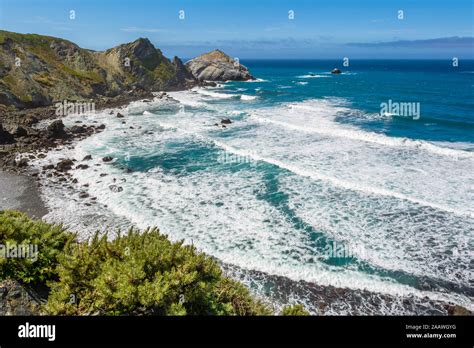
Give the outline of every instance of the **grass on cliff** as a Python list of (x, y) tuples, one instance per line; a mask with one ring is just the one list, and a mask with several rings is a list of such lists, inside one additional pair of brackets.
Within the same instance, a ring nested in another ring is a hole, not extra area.
[[(183, 242), (172, 242), (156, 228), (139, 231), (131, 229), (124, 235), (119, 234), (112, 239), (96, 234), (88, 242), (78, 242), (76, 236), (60, 226), (30, 220), (25, 214), (11, 211), (0, 211), (0, 245), (38, 244), (37, 260), (0, 256), (0, 279), (12, 278), (28, 285), (47, 285), (50, 290), (48, 299), (43, 309), (45, 313), (55, 315), (191, 315), (273, 315), (269, 307), (259, 300), (252, 297), (247, 288), (241, 284), (224, 276), (216, 261)], [(285, 307), (281, 315), (306, 315), (304, 308), (297, 305)]]

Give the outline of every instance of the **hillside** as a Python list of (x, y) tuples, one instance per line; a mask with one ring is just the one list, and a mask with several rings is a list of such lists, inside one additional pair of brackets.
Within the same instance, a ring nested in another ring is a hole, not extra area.
[(161, 51), (153, 46), (148, 39), (140, 38), (133, 42), (120, 45), (102, 52), (97, 52), (81, 48), (68, 40), (35, 34), (19, 34), (0, 30), (0, 104), (13, 105), (19, 108), (45, 106), (50, 105), (56, 101), (69, 100), (79, 100), (101, 96), (112, 97), (135, 88), (151, 90), (176, 90), (188, 88), (196, 85), (197, 81), (177, 57), (171, 61), (163, 55)]

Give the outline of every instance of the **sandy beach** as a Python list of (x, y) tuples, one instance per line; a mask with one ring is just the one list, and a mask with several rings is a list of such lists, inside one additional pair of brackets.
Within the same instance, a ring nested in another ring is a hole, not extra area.
[(31, 217), (38, 218), (42, 217), (48, 212), (43, 202), (40, 197), (35, 181), (30, 177), (8, 172), (0, 171), (0, 190), (1, 194), (0, 203), (0, 210), (4, 210), (8, 209), (13, 210), (18, 210), (24, 212)]

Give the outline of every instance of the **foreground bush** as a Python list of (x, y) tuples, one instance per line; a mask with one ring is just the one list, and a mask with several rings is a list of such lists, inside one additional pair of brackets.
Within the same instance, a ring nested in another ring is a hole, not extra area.
[[(86, 242), (78, 242), (75, 235), (58, 226), (31, 220), (20, 212), (0, 211), (0, 244), (39, 244), (36, 263), (28, 259), (0, 257), (0, 279), (12, 278), (26, 285), (48, 285), (49, 297), (43, 309), (47, 314), (58, 315), (258, 315), (272, 315), (272, 311), (260, 301), (252, 297), (246, 287), (239, 283), (223, 276), (220, 267), (214, 259), (181, 242), (173, 243), (156, 229), (148, 229), (142, 232), (132, 229), (125, 235), (118, 235), (111, 240), (96, 233), (92, 239)], [(296, 305), (283, 308), (283, 315), (305, 315), (304, 307)]]
[(282, 309), (281, 315), (286, 316), (309, 316), (310, 314), (304, 307), (303, 305), (299, 304), (294, 304), (296, 305), (286, 306)]
[(60, 280), (51, 284), (51, 291), (46, 309), (49, 314), (79, 315), (84, 314), (115, 315), (128, 314), (183, 315), (249, 315), (270, 314), (269, 310), (261, 303), (251, 297), (247, 289), (238, 283), (223, 277), (220, 268), (214, 260), (202, 253), (198, 253), (193, 246), (184, 246), (182, 242), (172, 243), (156, 229), (149, 229), (142, 232), (131, 230), (125, 235), (119, 235), (109, 242), (106, 236), (100, 237), (96, 234), (90, 242), (68, 244), (63, 254), (59, 255), (58, 275)]
[[(61, 226), (48, 224), (41, 221), (32, 221), (23, 213), (11, 211), (0, 211), (0, 279), (12, 278), (17, 280), (26, 285), (43, 285), (48, 281), (58, 279), (56, 271), (57, 261), (57, 257), (61, 253), (67, 242), (74, 239), (74, 235), (65, 231)], [(13, 252), (27, 248), (30, 250), (26, 257), (14, 256)], [(34, 247), (31, 250), (29, 246)]]

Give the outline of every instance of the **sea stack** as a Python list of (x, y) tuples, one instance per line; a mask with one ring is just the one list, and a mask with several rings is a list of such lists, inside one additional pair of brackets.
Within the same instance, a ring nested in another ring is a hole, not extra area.
[(251, 75), (246, 67), (223, 52), (217, 49), (215, 50), (201, 55), (189, 61), (184, 65), (191, 71), (194, 77), (200, 81), (227, 81), (231, 80), (238, 81), (254, 80), (255, 78)]

